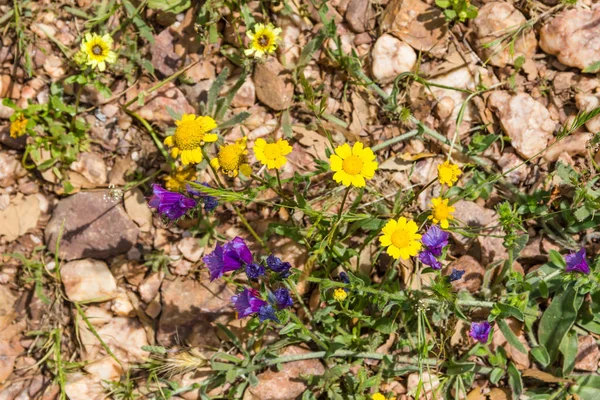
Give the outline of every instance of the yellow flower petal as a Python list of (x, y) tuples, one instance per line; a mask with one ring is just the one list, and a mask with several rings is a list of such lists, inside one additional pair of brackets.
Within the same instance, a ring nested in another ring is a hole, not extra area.
[(332, 171), (339, 171), (342, 169), (342, 165), (343, 161), (338, 155), (334, 154), (333, 153), (330, 157), (330, 167)]
[(335, 149), (335, 153), (343, 160), (351, 155), (352, 155), (352, 151), (350, 147), (347, 143), (343, 144), (344, 145), (339, 146)]

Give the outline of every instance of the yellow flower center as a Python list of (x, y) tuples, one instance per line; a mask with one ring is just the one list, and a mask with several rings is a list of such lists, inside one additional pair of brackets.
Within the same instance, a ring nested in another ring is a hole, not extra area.
[(203, 123), (196, 120), (194, 121), (181, 121), (175, 132), (174, 139), (178, 148), (182, 150), (192, 150), (202, 146), (206, 130)]
[(281, 156), (281, 150), (279, 145), (275, 143), (271, 143), (265, 145), (263, 153), (264, 153), (265, 158), (272, 160), (275, 160)]
[(403, 230), (404, 229), (401, 229), (397, 230), (392, 234), (391, 239), (392, 244), (398, 248), (404, 248), (409, 246), (411, 238), (407, 231)]
[(440, 221), (448, 219), (451, 213), (448, 205), (443, 203), (440, 203), (440, 204), (434, 207), (433, 210), (433, 217), (438, 220)]
[(359, 157), (355, 155), (351, 155), (343, 160), (342, 167), (343, 171), (350, 175), (355, 175), (359, 174), (362, 170), (364, 164), (363, 160)]
[(338, 288), (334, 290), (333, 297), (335, 300), (340, 302), (346, 299), (348, 295), (346, 291), (342, 288)]
[(218, 156), (219, 164), (224, 170), (231, 171), (237, 170), (241, 164), (241, 160), (244, 150), (237, 145), (224, 145), (220, 150)]

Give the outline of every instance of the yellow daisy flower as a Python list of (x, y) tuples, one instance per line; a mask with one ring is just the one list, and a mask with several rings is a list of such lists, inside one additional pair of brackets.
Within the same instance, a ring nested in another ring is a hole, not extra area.
[(373, 399), (371, 400), (386, 400), (385, 396), (378, 392), (378, 393), (373, 394), (371, 398)]
[(28, 119), (27, 119), (22, 115), (21, 114), (18, 118), (11, 122), (10, 129), (10, 136), (15, 139), (25, 134), (27, 130)]
[(257, 22), (254, 27), (254, 32), (248, 30), (246, 34), (251, 40), (249, 48), (244, 51), (247, 56), (253, 55), (256, 58), (261, 58), (266, 54), (271, 54), (276, 50), (278, 41), (280, 40), (281, 28), (276, 28), (270, 23), (266, 25)]
[(347, 297), (348, 295), (346, 291), (342, 288), (338, 288), (334, 290), (333, 296), (334, 300), (340, 302), (344, 301)]
[(247, 176), (251, 175), (252, 171), (247, 162), (247, 156), (248, 152), (246, 146), (247, 137), (242, 138), (237, 140), (235, 144), (229, 144), (222, 146), (219, 150), (217, 157), (213, 158), (210, 163), (212, 167), (217, 170), (222, 169), (224, 173), (231, 177), (236, 177), (240, 171)]
[(335, 149), (335, 154), (332, 154), (329, 159), (331, 170), (335, 172), (333, 178), (337, 183), (341, 183), (345, 186), (353, 185), (357, 187), (365, 187), (365, 179), (369, 179), (373, 178), (375, 172), (378, 168), (378, 163), (374, 161), (376, 157), (372, 150), (368, 147), (364, 148), (362, 143), (356, 142), (352, 148), (347, 144), (343, 144)]
[(177, 127), (174, 135), (167, 137), (164, 141), (165, 144), (172, 147), (171, 152), (171, 156), (176, 159), (178, 155), (181, 155), (181, 160), (184, 165), (200, 163), (203, 159), (202, 150), (202, 146), (207, 142), (215, 142), (219, 137), (215, 134), (209, 134), (208, 132), (217, 127), (215, 120), (208, 116), (197, 116), (193, 114), (184, 114), (181, 120), (175, 122)]
[(165, 183), (166, 188), (171, 191), (179, 191), (186, 188), (187, 181), (193, 180), (197, 176), (197, 171), (193, 168), (179, 168), (176, 170), (172, 171), (170, 175), (165, 176), (163, 179)]
[(290, 153), (291, 153), (292, 149), (287, 140), (280, 139), (274, 143), (267, 143), (264, 139), (260, 138), (254, 142), (254, 152), (256, 159), (269, 169), (279, 169), (285, 165), (287, 161), (285, 156)]
[(441, 228), (446, 229), (449, 227), (449, 221), (454, 219), (452, 213), (455, 212), (455, 208), (448, 205), (449, 199), (444, 199), (440, 197), (431, 199), (432, 209), (432, 214), (428, 218), (432, 220), (434, 224), (439, 224)]
[(391, 219), (382, 229), (382, 235), (379, 239), (382, 246), (387, 248), (386, 253), (395, 259), (401, 257), (405, 260), (412, 256), (416, 256), (421, 248), (422, 245), (420, 241), (422, 235), (415, 233), (419, 230), (417, 225), (413, 220), (408, 220), (404, 217), (400, 217), (398, 221)]
[(107, 34), (101, 36), (94, 34), (87, 33), (84, 38), (81, 44), (81, 51), (86, 55), (87, 59), (86, 64), (93, 68), (97, 67), (99, 71), (104, 71), (106, 68), (106, 63), (114, 63), (117, 59), (117, 55), (112, 50), (113, 40), (111, 36)]
[(456, 165), (452, 164), (447, 160), (442, 164), (438, 166), (438, 179), (441, 184), (445, 184), (451, 187), (458, 181), (458, 178), (462, 173), (461, 169)]

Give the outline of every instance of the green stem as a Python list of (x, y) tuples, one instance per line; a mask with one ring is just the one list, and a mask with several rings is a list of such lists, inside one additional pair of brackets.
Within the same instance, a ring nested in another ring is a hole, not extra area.
[(375, 152), (382, 150), (392, 145), (409, 139), (418, 135), (420, 130), (415, 129), (403, 134), (387, 140), (379, 144), (375, 145), (371, 147), (372, 151)]
[(292, 319), (299, 325), (300, 325), (305, 333), (305, 334), (309, 335), (316, 344), (321, 348), (327, 350), (328, 346), (320, 340), (321, 339), (312, 332), (312, 331), (307, 328), (295, 313), (291, 312), (289, 314), (291, 318)]
[(125, 109), (125, 112), (131, 116), (139, 121), (150, 134), (155, 144), (165, 159), (170, 165), (172, 169), (175, 169), (175, 165), (173, 159), (169, 155), (158, 136), (154, 130), (148, 122), (142, 117), (136, 113)]
[(265, 242), (264, 242), (250, 225), (239, 209), (233, 203), (232, 205), (233, 209), (236, 214), (240, 219), (242, 223), (251, 234), (260, 244), (263, 249), (268, 252), (269, 248), (267, 247)]

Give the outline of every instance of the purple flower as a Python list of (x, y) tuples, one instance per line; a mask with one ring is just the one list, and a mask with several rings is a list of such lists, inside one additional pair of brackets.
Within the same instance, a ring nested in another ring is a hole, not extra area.
[(274, 295), (275, 303), (277, 307), (278, 311), (293, 306), (293, 301), (287, 288), (280, 288), (276, 290), (275, 289)]
[(225, 244), (223, 252), (224, 252), (223, 259), (224, 271), (236, 270), (252, 263), (253, 259), (252, 254), (242, 238), (238, 237)]
[(472, 323), (469, 334), (473, 339), (481, 343), (487, 343), (490, 334), (491, 326), (488, 321), (484, 321), (479, 323), (475, 322)]
[(350, 280), (346, 272), (342, 271), (343, 272), (340, 272), (338, 276), (339, 276), (340, 281), (346, 284), (350, 284)]
[(258, 312), (259, 320), (261, 322), (263, 322), (268, 319), (278, 323), (280, 322), (276, 315), (276, 311), (275, 310), (271, 305), (267, 304), (262, 306)]
[(422, 237), (422, 243), (429, 249), (433, 256), (439, 257), (442, 253), (442, 249), (448, 244), (449, 233), (443, 230), (436, 225), (432, 225)]
[[(186, 184), (186, 189), (189, 194), (200, 197), (204, 205), (204, 209), (207, 211), (211, 211), (218, 206), (218, 201), (216, 197), (208, 195), (200, 190), (195, 189), (195, 188), (188, 184)], [(205, 182), (200, 184), (198, 181), (193, 181), (196, 183), (210, 188), (209, 184)]]
[(247, 264), (246, 267), (246, 271), (247, 277), (251, 280), (256, 280), (261, 276), (265, 275), (265, 267), (259, 264), (253, 263), (251, 264)]
[(223, 245), (224, 246), (217, 245), (214, 251), (202, 259), (210, 271), (210, 280), (212, 281), (220, 277), (226, 272), (237, 270), (245, 266), (252, 264), (252, 255), (242, 238), (236, 237), (235, 239)]
[(565, 256), (566, 266), (566, 272), (579, 272), (585, 274), (590, 274), (590, 268), (587, 262), (586, 257), (586, 252), (585, 248), (581, 248), (578, 252), (574, 253), (572, 252)]
[(427, 265), (436, 270), (440, 270), (442, 267), (441, 263), (440, 263), (434, 255), (432, 251), (428, 249), (422, 251), (419, 255), (419, 259), (423, 264)]
[(453, 268), (451, 273), (448, 277), (449, 282), (454, 282), (452, 281), (460, 280), (465, 273), (465, 271), (463, 270), (458, 270)]
[(231, 300), (237, 312), (237, 318), (240, 319), (254, 314), (259, 313), (264, 306), (269, 306), (267, 302), (261, 299), (258, 291), (254, 289), (250, 288), (245, 288), (242, 292), (232, 297)]
[(148, 203), (149, 207), (157, 209), (160, 215), (165, 216), (171, 220), (175, 220), (185, 215), (188, 210), (194, 208), (197, 204), (195, 200), (187, 197), (180, 193), (168, 191), (157, 184), (152, 185), (153, 194)]
[(291, 264), (288, 262), (284, 262), (279, 258), (272, 254), (267, 258), (267, 266), (272, 270), (277, 273), (279, 273), (282, 278), (287, 278), (290, 274)]

